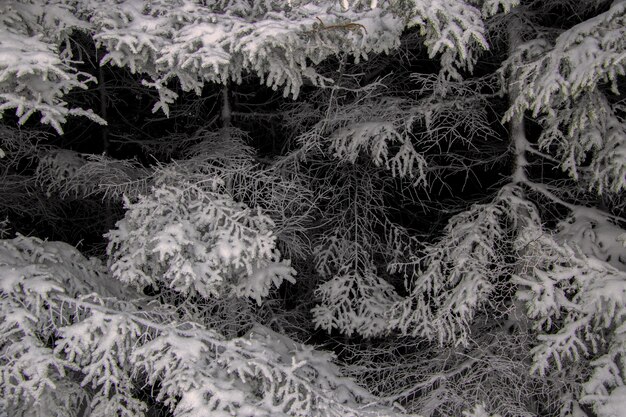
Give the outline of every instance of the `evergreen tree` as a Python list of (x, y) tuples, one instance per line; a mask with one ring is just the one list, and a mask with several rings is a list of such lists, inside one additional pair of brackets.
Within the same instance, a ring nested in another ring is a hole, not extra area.
[[(626, 2), (553, 0), (290, 0), (10, 0), (0, 4), (0, 148), (4, 222), (0, 223), (0, 244), (0, 416), (387, 416), (620, 416), (626, 406), (626, 232), (624, 228), (626, 169), (626, 112), (623, 96), (626, 42)], [(84, 255), (71, 246), (86, 237)]]

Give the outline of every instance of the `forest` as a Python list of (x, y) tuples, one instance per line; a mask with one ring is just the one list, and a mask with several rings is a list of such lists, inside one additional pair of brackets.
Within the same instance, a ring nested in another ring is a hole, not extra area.
[(0, 5), (0, 417), (625, 417), (626, 409), (626, 95), (626, 0), (1, 0)]

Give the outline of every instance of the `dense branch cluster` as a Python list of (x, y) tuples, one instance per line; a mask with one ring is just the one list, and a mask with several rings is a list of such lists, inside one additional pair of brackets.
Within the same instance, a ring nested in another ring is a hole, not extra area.
[(625, 100), (626, 0), (550, 0), (8, 0), (0, 8), (0, 417), (289, 416), (621, 417), (626, 406), (626, 108)]

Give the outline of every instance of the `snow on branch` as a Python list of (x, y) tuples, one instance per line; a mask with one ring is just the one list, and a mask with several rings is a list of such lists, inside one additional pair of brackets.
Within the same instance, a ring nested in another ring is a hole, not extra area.
[(88, 395), (70, 375), (80, 368), (65, 358), (56, 355), (50, 343), (58, 327), (70, 323), (73, 319), (73, 309), (59, 300), (59, 296), (76, 296), (97, 293), (104, 297), (117, 296), (123, 297), (126, 293), (112, 285), (106, 277), (106, 271), (97, 261), (84, 258), (73, 247), (61, 242), (44, 242), (38, 239), (19, 236), (12, 240), (0, 241), (0, 391), (7, 402), (8, 407), (17, 417), (33, 410), (37, 415), (66, 416), (85, 405)]
[(70, 115), (85, 116), (98, 124), (107, 123), (90, 109), (70, 108), (63, 98), (72, 89), (87, 89), (96, 79), (90, 75), (76, 70), (72, 64), (68, 35), (73, 28), (84, 29), (87, 25), (75, 17), (71, 8), (59, 2), (52, 2), (44, 7), (30, 2), (12, 1), (4, 1), (0, 7), (0, 118), (6, 110), (14, 109), (18, 118), (18, 124), (23, 124), (35, 113), (41, 114), (40, 123), (51, 125), (60, 135), (63, 131), (62, 126)]
[(401, 33), (407, 27), (418, 26), (431, 58), (439, 57), (445, 78), (461, 79), (460, 70), (472, 71), (478, 52), (487, 48), (484, 26), (479, 9), (461, 0), (417, 0), (413, 2), (385, 2), (365, 5), (358, 3), (342, 5), (335, 1), (248, 1), (240, 0), (209, 2), (190, 0), (147, 1), (143, 0), (114, 0), (70, 2), (57, 0), (51, 2), (13, 0), (2, 3), (0, 26), (0, 113), (14, 108), (21, 124), (36, 112), (42, 113), (41, 123), (49, 124), (60, 133), (69, 115), (83, 116), (103, 125), (107, 123), (90, 109), (70, 108), (63, 98), (73, 88), (87, 89), (95, 80), (91, 75), (77, 70), (72, 55), (70, 34), (74, 31), (90, 32), (98, 47), (103, 46), (106, 52), (98, 64), (113, 64), (147, 76), (142, 83), (157, 90), (160, 99), (152, 109), (169, 115), (169, 106), (179, 97), (171, 81), (178, 81), (183, 91), (193, 91), (200, 94), (205, 83), (241, 82), (246, 74), (254, 74), (267, 86), (296, 98), (305, 82), (324, 87), (334, 81), (317, 73), (316, 66), (329, 57), (348, 53), (358, 62), (372, 54), (387, 52), (399, 46)]
[(480, 6), (482, 11), (483, 17), (489, 17), (493, 16), (497, 14), (502, 10), (503, 13), (507, 13), (520, 4), (520, 0), (470, 0), (470, 3)]
[(137, 202), (126, 201), (127, 212), (125, 218), (118, 223), (116, 228), (108, 233), (109, 243), (107, 251), (110, 257), (110, 266), (113, 276), (123, 282), (142, 288), (148, 284), (158, 289), (160, 284), (186, 295), (198, 294), (204, 298), (226, 296), (252, 297), (260, 304), (263, 297), (267, 296), (272, 286), (279, 287), (284, 280), (294, 282), (295, 271), (288, 260), (281, 260), (280, 252), (276, 248), (276, 238), (272, 231), (273, 221), (259, 210), (252, 210), (235, 201), (223, 191), (221, 181), (215, 178), (206, 180), (204, 184), (194, 184), (183, 181), (172, 184), (165, 174), (157, 183), (149, 195), (140, 196)]
[(355, 270), (346, 265), (334, 276), (316, 289), (316, 296), (320, 298), (320, 304), (313, 308), (313, 320), (318, 327), (330, 333), (334, 328), (349, 336), (356, 333), (365, 337), (379, 336), (388, 330), (386, 318), (386, 312), (398, 298), (393, 286), (377, 275), (374, 270)]
[(579, 98), (553, 114), (544, 116), (541, 120), (545, 128), (539, 137), (539, 146), (546, 150), (556, 147), (561, 160), (561, 168), (575, 179), (587, 181), (590, 189), (594, 189), (599, 193), (619, 193), (626, 188), (626, 106), (610, 103), (605, 96), (596, 90), (590, 92), (581, 94)]
[[(184, 91), (200, 91), (205, 82), (227, 83), (230, 79), (240, 83), (245, 72), (254, 73), (267, 85), (275, 89), (284, 88), (284, 94), (297, 96), (306, 78), (318, 86), (328, 82), (316, 73), (312, 65), (340, 52), (346, 52), (358, 58), (366, 58), (368, 53), (379, 53), (398, 46), (402, 24), (400, 19), (382, 9), (362, 10), (341, 10), (335, 2), (299, 2), (291, 5), (286, 2), (244, 1), (223, 1), (206, 4), (190, 1), (150, 3), (139, 0), (107, 3), (93, 10), (92, 22), (97, 29), (95, 39), (109, 50), (102, 62), (128, 67), (134, 72), (145, 72), (153, 78), (148, 83), (162, 92), (161, 101), (154, 109), (161, 108), (167, 113), (167, 107), (176, 97), (166, 86), (168, 80), (178, 78)], [(348, 24), (361, 26), (363, 31), (343, 30)], [(324, 22), (327, 30), (322, 30), (320, 20)]]
[[(393, 177), (410, 179), (414, 186), (426, 186), (426, 159), (414, 148), (413, 125), (423, 116), (408, 101), (381, 96), (362, 100), (356, 105), (352, 104), (338, 107), (331, 118), (320, 121), (318, 126), (329, 131), (328, 148), (337, 159), (354, 164), (361, 156), (366, 155), (370, 157), (375, 166), (381, 166), (390, 171)], [(315, 130), (307, 132), (300, 136), (299, 141), (310, 147), (312, 141), (321, 140), (315, 134)]]
[(324, 230), (315, 242), (314, 257), (316, 271), (325, 281), (316, 287), (317, 304), (313, 309), (313, 318), (315, 325), (330, 333), (335, 330), (350, 335), (354, 333), (367, 337), (378, 336), (387, 332), (386, 313), (398, 298), (395, 288), (389, 281), (391, 277), (377, 263), (376, 259), (388, 260), (402, 258), (415, 241), (406, 230), (390, 221), (383, 195), (380, 191), (385, 185), (378, 171), (366, 166), (357, 164), (345, 166), (341, 173), (341, 182), (332, 186), (324, 210), (327, 221)]
[(480, 10), (462, 1), (454, 0), (413, 0), (411, 7), (412, 16), (407, 26), (419, 26), (420, 34), (425, 37), (424, 43), (428, 50), (430, 58), (441, 55), (441, 74), (448, 79), (462, 79), (459, 69), (465, 69), (471, 72), (477, 60), (477, 52), (488, 49), (485, 33), (486, 31)]
[(471, 323), (478, 308), (489, 299), (502, 277), (510, 273), (511, 265), (507, 258), (507, 245), (514, 226), (520, 223), (539, 223), (534, 206), (518, 196), (520, 189), (505, 187), (493, 201), (487, 204), (476, 205), (452, 218), (446, 227), (443, 237), (437, 243), (425, 245), (415, 260), (409, 263), (390, 265), (391, 270), (406, 273), (409, 296), (395, 304), (390, 313), (390, 326), (410, 335), (425, 337), (443, 344), (450, 342), (467, 344)]
[(506, 83), (511, 91), (515, 91), (512, 105), (503, 118), (508, 121), (528, 110), (539, 119), (544, 128), (539, 144), (545, 149), (552, 149), (553, 145), (564, 170), (577, 180), (590, 158), (589, 172), (585, 176), (589, 185), (599, 193), (621, 193), (626, 183), (626, 155), (624, 148), (626, 133), (623, 104), (615, 103), (612, 99), (620, 94), (618, 90), (619, 80), (626, 75), (625, 53), (626, 49), (626, 2), (616, 0), (607, 11), (583, 22), (560, 34), (553, 45), (542, 37), (520, 45), (505, 62), (499, 73), (508, 78)]
[(142, 417), (148, 407), (136, 397), (139, 387), (151, 386), (156, 400), (164, 403), (175, 417), (203, 415), (208, 412), (216, 416), (313, 416), (326, 417), (403, 415), (392, 409), (376, 405), (377, 399), (343, 375), (333, 363), (333, 356), (299, 344), (258, 324), (243, 336), (229, 340), (198, 322), (193, 322), (168, 306), (142, 300), (136, 293), (112, 287), (113, 292), (106, 289), (110, 282), (100, 265), (83, 257), (73, 248), (57, 242), (43, 242), (31, 237), (0, 241), (0, 389), (3, 395), (3, 411), (16, 416), (76, 416), (79, 409), (94, 417), (117, 415), (125, 417)]
[(505, 117), (510, 120), (514, 114), (520, 114), (526, 110), (532, 111), (533, 116), (556, 111), (560, 106), (576, 99), (585, 92), (594, 91), (601, 83), (608, 83), (613, 92), (617, 95), (617, 79), (626, 73), (626, 64), (623, 57), (626, 46), (626, 2), (616, 0), (608, 11), (585, 21), (562, 33), (552, 46), (546, 39), (539, 38), (521, 45), (507, 60), (502, 69), (513, 76), (508, 83), (515, 83), (519, 93)]
[[(389, 241), (379, 241), (369, 233), (365, 225), (361, 224), (360, 232), (352, 236), (353, 231), (343, 230), (340, 226), (322, 237), (315, 249), (315, 264), (317, 271), (321, 276), (330, 278), (316, 288), (315, 293), (320, 302), (312, 309), (314, 325), (328, 332), (336, 330), (348, 335), (355, 333), (367, 337), (377, 336), (387, 332), (386, 313), (398, 298), (395, 289), (377, 272), (372, 259), (374, 250), (391, 251), (395, 244), (400, 244), (405, 236), (400, 236), (401, 231), (390, 233)], [(353, 204), (358, 205), (361, 201), (355, 200)]]
[(123, 2), (107, 1), (91, 10), (92, 22), (96, 30), (95, 39), (109, 51), (101, 62), (130, 68), (134, 72), (145, 72), (152, 78), (145, 83), (159, 90), (160, 100), (153, 110), (162, 109), (165, 113), (178, 95), (168, 87), (169, 80), (178, 79), (184, 91), (200, 92), (205, 82), (241, 82), (244, 73), (253, 73), (261, 78), (261, 82), (274, 89), (283, 89), (285, 95), (297, 96), (306, 79), (319, 87), (333, 82), (316, 73), (315, 65), (334, 55), (347, 52), (358, 61), (373, 53), (387, 52), (399, 46), (399, 37), (405, 26), (419, 26), (431, 58), (441, 55), (442, 73), (451, 78), (460, 78), (459, 69), (472, 70), (478, 51), (487, 48), (480, 11), (472, 6), (458, 0), (414, 1), (406, 7), (389, 2), (367, 8), (357, 4), (345, 8), (334, 1), (302, 1), (292, 2), (258, 1), (223, 1), (207, 4), (190, 1), (149, 3), (139, 0), (128, 0)]
[(524, 253), (525, 265), (513, 279), (519, 286), (517, 298), (526, 303), (527, 313), (535, 329), (539, 333), (537, 346), (532, 349), (534, 371), (544, 375), (552, 365), (560, 369), (567, 367), (569, 362), (588, 362), (591, 372), (584, 384), (581, 402), (591, 404), (598, 415), (604, 417), (615, 416), (613, 412), (623, 399), (623, 393), (626, 350), (626, 273), (589, 253), (586, 247), (577, 247), (575, 241), (565, 242), (557, 236), (526, 228), (520, 233), (517, 245)]
[(135, 160), (117, 160), (103, 155), (83, 154), (74, 151), (61, 149), (51, 149), (46, 151), (39, 151), (39, 161), (35, 173), (35, 177), (38, 184), (45, 189), (48, 195), (57, 194), (62, 198), (86, 198), (93, 195), (98, 195), (104, 198), (121, 200), (123, 195), (136, 195), (147, 192), (150, 175), (150, 171), (144, 168)]

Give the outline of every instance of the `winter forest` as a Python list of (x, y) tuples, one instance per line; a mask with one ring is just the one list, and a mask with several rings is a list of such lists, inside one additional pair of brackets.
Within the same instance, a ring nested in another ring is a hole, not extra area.
[(626, 0), (0, 0), (0, 417), (516, 417), (626, 417)]

